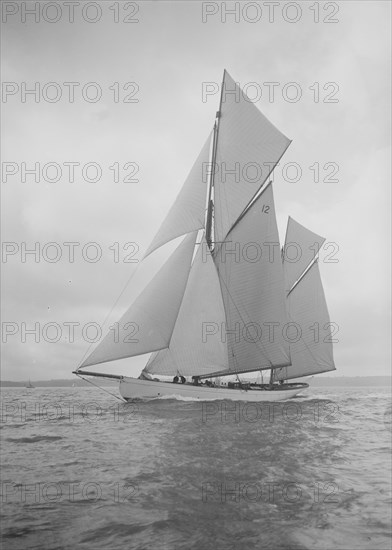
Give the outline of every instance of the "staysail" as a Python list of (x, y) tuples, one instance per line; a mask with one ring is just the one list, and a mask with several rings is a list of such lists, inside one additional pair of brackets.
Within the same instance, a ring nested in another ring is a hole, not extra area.
[(235, 222), (264, 183), (291, 142), (288, 138), (277, 129), (258, 109), (234, 81), (226, 71), (223, 78), (215, 163), (214, 188), (215, 228), (215, 242), (222, 242)]
[(206, 201), (208, 178), (209, 158), (211, 138), (211, 133), (210, 133), (181, 190), (145, 254), (145, 257), (161, 246), (177, 237), (186, 234), (204, 227)]
[(214, 258), (218, 270), (226, 316), (225, 337), (228, 350), (229, 371), (235, 373), (243, 370), (250, 371), (290, 364), (288, 345), (283, 338), (282, 329), (287, 322), (285, 303), (284, 282), (272, 187), (270, 182), (262, 193), (229, 233), (225, 240), (215, 251)]
[(335, 370), (330, 320), (319, 270), (318, 261), (314, 259), (314, 251), (312, 246), (316, 242), (321, 246), (325, 239), (308, 230), (290, 218), (286, 235), (286, 243), (296, 242), (302, 251), (302, 253), (298, 266), (287, 260), (285, 255), (283, 259), (283, 265), (286, 281), (293, 290), (288, 291), (286, 304), (289, 321), (286, 332), (286, 338), (290, 344), (290, 355), (292, 366), (275, 373), (275, 379), (291, 379)]
[(165, 375), (173, 375), (180, 374), (184, 376), (206, 375), (214, 371), (227, 369), (227, 346), (222, 342), (221, 333), (221, 328), (225, 321), (225, 315), (217, 272), (209, 249), (204, 238), (200, 245), (191, 269), (186, 290), (184, 296), (170, 343), (169, 348), (159, 351), (151, 357), (144, 370), (149, 373)]
[(185, 237), (183, 241), (118, 322), (118, 333), (110, 331), (87, 358), (83, 362), (79, 368), (101, 363), (139, 355), (168, 347), (176, 321), (188, 279), (195, 243), (197, 232), (193, 232)]

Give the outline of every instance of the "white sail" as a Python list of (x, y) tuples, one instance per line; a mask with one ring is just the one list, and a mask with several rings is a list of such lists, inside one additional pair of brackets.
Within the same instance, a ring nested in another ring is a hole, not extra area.
[(161, 246), (177, 237), (204, 227), (207, 189), (208, 179), (208, 167), (211, 137), (210, 133), (181, 190), (145, 254), (145, 257)]
[(285, 284), (287, 292), (291, 289), (293, 285), (300, 277), (314, 259), (325, 240), (326, 239), (309, 230), (294, 220), (293, 218), (289, 217), (287, 227), (283, 256), (285, 276)]
[(186, 237), (130, 307), (121, 318), (117, 326), (119, 331), (110, 331), (80, 366), (84, 367), (113, 360), (139, 355), (166, 348), (169, 344), (184, 294), (190, 270), (197, 232), (194, 232)]
[(237, 85), (227, 72), (225, 72), (223, 86), (217, 143), (216, 164), (214, 180), (215, 230), (215, 241), (222, 242), (237, 219), (268, 177), (274, 167), (290, 144), (290, 140), (277, 129), (258, 109)]
[(330, 321), (317, 260), (313, 264), (300, 281), (289, 294), (287, 298), (287, 307), (290, 324), (285, 335), (290, 342), (290, 354), (292, 366), (275, 374), (275, 379), (290, 379), (335, 370), (333, 355)]
[[(180, 192), (144, 256), (177, 237), (186, 235), (183, 241), (111, 331), (82, 363), (81, 367), (148, 353), (152, 354), (143, 372), (147, 379), (154, 375), (177, 375), (206, 377), (242, 373), (273, 368), (275, 380), (289, 379), (334, 370), (330, 323), (316, 256), (325, 239), (289, 218), (283, 259), (281, 255), (272, 186), (264, 184), (290, 143), (289, 139), (267, 120), (225, 71), (220, 105), (214, 129), (213, 145), (209, 136)], [(208, 227), (192, 263), (197, 232), (205, 226), (206, 205), (208, 208)], [(145, 394), (145, 381), (138, 380), (137, 396), (161, 396), (154, 388)], [(214, 173), (210, 176), (210, 148)], [(123, 397), (134, 397), (131, 391)]]
[(233, 372), (244, 370), (254, 370), (289, 364), (288, 346), (282, 335), (282, 330), (287, 321), (285, 303), (284, 281), (272, 188), (270, 183), (243, 217), (230, 232), (222, 245), (215, 252), (215, 262), (218, 269), (226, 315), (229, 370)]
[(214, 263), (206, 243), (203, 239), (192, 266), (184, 296), (170, 343), (169, 348), (158, 352), (151, 357), (144, 370), (149, 373), (165, 375), (174, 375), (179, 374), (186, 376), (205, 375), (218, 370), (228, 369), (227, 348), (221, 337), (221, 328), (225, 321), (225, 315), (218, 276)]

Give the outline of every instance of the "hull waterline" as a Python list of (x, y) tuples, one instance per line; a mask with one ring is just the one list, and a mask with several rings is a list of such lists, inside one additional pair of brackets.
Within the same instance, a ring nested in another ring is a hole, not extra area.
[(203, 401), (228, 399), (237, 401), (266, 402), (287, 400), (295, 396), (308, 387), (308, 384), (303, 383), (293, 384), (287, 384), (278, 389), (257, 389), (251, 388), (247, 390), (243, 389), (233, 389), (222, 387), (196, 386), (192, 384), (175, 384), (168, 382), (149, 381), (127, 377), (124, 377), (120, 382), (119, 389), (121, 396), (126, 400), (140, 399), (179, 398), (189, 398), (198, 399)]

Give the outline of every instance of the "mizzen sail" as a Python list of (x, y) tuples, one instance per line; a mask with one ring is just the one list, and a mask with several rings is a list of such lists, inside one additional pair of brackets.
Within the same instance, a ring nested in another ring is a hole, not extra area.
[(287, 292), (291, 289), (294, 284), (301, 276), (318, 254), (318, 252), (325, 241), (324, 238), (309, 230), (294, 220), (293, 218), (289, 217), (288, 222), (284, 247), (284, 267), (286, 288)]
[(291, 325), (286, 334), (290, 342), (290, 356), (292, 365), (286, 371), (276, 372), (276, 379), (291, 379), (335, 370), (333, 355), (331, 328), (329, 315), (320, 275), (318, 263), (316, 260), (312, 265), (301, 280), (289, 294), (287, 298), (287, 307), (289, 319)]
[[(276, 379), (290, 379), (335, 370), (333, 354), (330, 319), (321, 279), (318, 263), (315, 255), (325, 240), (324, 238), (312, 232), (289, 217), (286, 235), (285, 246), (285, 253), (283, 257), (283, 266), (285, 277), (287, 298), (286, 302), (287, 312), (290, 324), (286, 332), (286, 336), (290, 344), (290, 357), (292, 365), (289, 369), (276, 372)], [(299, 251), (296, 263), (288, 258), (290, 242), (294, 250)]]

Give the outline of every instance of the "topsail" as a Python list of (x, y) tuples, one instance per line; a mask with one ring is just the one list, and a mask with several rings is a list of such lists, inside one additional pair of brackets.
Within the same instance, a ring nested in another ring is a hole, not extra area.
[(214, 164), (214, 200), (215, 222), (215, 242), (223, 242), (231, 228), (249, 203), (264, 184), (291, 142), (288, 138), (277, 129), (258, 109), (225, 70), (222, 86), (221, 103), (219, 117), (219, 126), (217, 135), (216, 158)]

